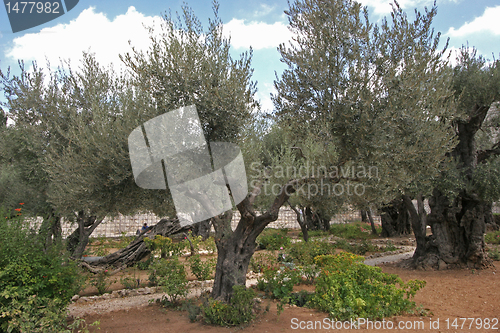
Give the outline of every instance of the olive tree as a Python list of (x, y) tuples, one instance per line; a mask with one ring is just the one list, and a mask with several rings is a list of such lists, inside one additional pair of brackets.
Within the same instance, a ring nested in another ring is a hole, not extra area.
[(467, 266), (479, 268), (490, 265), (490, 261), (485, 250), (484, 236), (486, 224), (492, 223), (492, 203), (500, 198), (499, 186), (500, 176), (498, 128), (498, 103), (500, 99), (500, 61), (487, 62), (483, 57), (477, 55), (474, 49), (463, 47), (459, 54), (457, 64), (453, 69), (453, 80), (454, 96), (460, 116), (453, 121), (458, 144), (449, 155), (451, 159), (449, 171), (443, 172), (439, 183), (429, 199), (431, 212), (426, 219), (432, 230), (432, 235), (425, 240), (425, 251), (418, 256), (418, 265), (444, 268), (448, 267)]
[[(362, 184), (365, 192), (346, 198), (349, 202), (363, 209), (381, 205), (403, 195), (408, 210), (412, 198), (417, 199), (422, 210), (424, 196), (431, 193), (434, 179), (439, 175), (446, 153), (452, 150), (456, 143), (451, 122), (454, 116), (450, 73), (443, 58), (444, 50), (438, 50), (440, 33), (435, 34), (431, 24), (438, 10), (435, 5), (423, 13), (415, 10), (415, 19), (411, 22), (404, 11), (394, 2), (390, 20), (384, 19), (379, 27), (369, 22), (367, 9), (354, 1), (346, 0), (329, 1), (315, 0), (302, 0), (292, 2), (287, 13), (295, 39), (288, 45), (281, 45), (279, 49), (283, 62), (289, 67), (275, 82), (277, 93), (273, 98), (278, 122), (290, 128), (298, 145), (306, 146), (310, 136), (316, 141), (328, 142), (328, 148), (335, 147), (335, 153), (330, 161), (318, 160), (327, 167), (355, 171), (332, 175), (331, 181), (347, 187), (349, 182)], [(417, 240), (417, 254), (425, 247), (425, 221), (413, 214), (412, 224)], [(365, 170), (376, 167), (378, 177), (369, 177)]]

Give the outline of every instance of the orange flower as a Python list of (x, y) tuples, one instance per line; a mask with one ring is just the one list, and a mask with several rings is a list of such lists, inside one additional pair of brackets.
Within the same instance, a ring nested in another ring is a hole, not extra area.
[(21, 210), (21, 208), (17, 208), (14, 210), (20, 212)]
[(19, 203), (20, 205), (24, 205), (24, 203)]

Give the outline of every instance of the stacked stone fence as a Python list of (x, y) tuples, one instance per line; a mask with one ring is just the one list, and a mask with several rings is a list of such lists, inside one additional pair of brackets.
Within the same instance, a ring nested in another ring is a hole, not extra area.
[[(91, 237), (108, 237), (131, 236), (135, 235), (137, 230), (141, 228), (145, 222), (150, 226), (156, 224), (161, 218), (152, 213), (145, 213), (132, 216), (126, 216), (120, 215), (113, 218), (106, 218), (92, 233)], [(282, 207), (279, 212), (279, 216), (277, 221), (271, 223), (266, 227), (271, 228), (279, 228), (300, 229), (295, 212), (287, 207)], [(347, 210), (344, 212), (336, 215), (331, 219), (330, 223), (343, 223), (361, 220), (360, 212), (353, 210)], [(66, 220), (62, 222), (62, 233), (63, 237), (69, 236), (77, 227), (76, 223)], [(232, 229), (235, 229), (240, 219), (240, 215), (238, 211), (234, 211), (231, 223)], [(31, 227), (37, 229), (41, 226), (42, 218), (31, 220)], [(375, 223), (380, 223), (380, 216), (374, 216)]]
[[(154, 225), (161, 219), (153, 213), (145, 213), (132, 216), (126, 216), (120, 215), (113, 218), (106, 218), (93, 232), (92, 237), (109, 237), (130, 236), (135, 235), (137, 230), (141, 228), (143, 224)], [(300, 229), (295, 212), (287, 207), (282, 207), (279, 212), (278, 220), (269, 224), (267, 228), (279, 228)], [(356, 210), (347, 209), (343, 212), (336, 215), (331, 219), (330, 223), (344, 223), (361, 220), (360, 212)], [(70, 235), (77, 227), (77, 225), (68, 221), (63, 221), (62, 226), (63, 237)], [(240, 218), (239, 212), (235, 210), (231, 223), (233, 230), (235, 229)], [(41, 218), (31, 221), (32, 228), (39, 228), (41, 222)], [(493, 204), (493, 213), (500, 213), (500, 203)], [(380, 224), (380, 216), (374, 216), (374, 220), (376, 224)], [(430, 210), (426, 201), (425, 209), (428, 213)]]

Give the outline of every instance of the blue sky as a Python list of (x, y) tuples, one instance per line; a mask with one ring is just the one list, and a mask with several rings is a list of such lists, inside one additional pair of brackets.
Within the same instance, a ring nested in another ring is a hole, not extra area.
[[(112, 63), (116, 67), (121, 66), (117, 55), (130, 51), (128, 40), (136, 47), (146, 49), (148, 41), (146, 32), (142, 25), (151, 25), (163, 13), (169, 10), (173, 12), (180, 11), (183, 0), (164, 1), (114, 0), (99, 1), (95, 0), (80, 0), (77, 6), (65, 15), (39, 26), (13, 34), (9, 24), (5, 7), (0, 8), (0, 67), (4, 72), (9, 65), (16, 74), (18, 60), (24, 60), (27, 64), (34, 60), (44, 67), (48, 59), (53, 66), (59, 65), (59, 59), (69, 59), (75, 68), (84, 50), (95, 53), (98, 60), (105, 65)], [(279, 75), (284, 68), (276, 48), (281, 43), (291, 38), (287, 28), (287, 19), (283, 11), (288, 8), (286, 0), (236, 1), (220, 0), (219, 14), (224, 23), (224, 30), (232, 36), (232, 50), (235, 56), (244, 51), (251, 45), (254, 50), (253, 64), (254, 70), (254, 78), (258, 83), (258, 96), (265, 111), (273, 107), (269, 97), (273, 90), (273, 81), (275, 77), (275, 70)], [(500, 57), (500, 0), (437, 0), (438, 14), (434, 22), (434, 29), (443, 33), (442, 42), (449, 36), (451, 49), (458, 48), (467, 43), (477, 48), (479, 53), (490, 59)], [(372, 22), (377, 22), (390, 13), (390, 0), (359, 0), (362, 4), (368, 6)], [(206, 27), (208, 17), (212, 16), (211, 1), (187, 1)], [(423, 11), (424, 7), (432, 5), (433, 0), (399, 0), (400, 5), (411, 14), (415, 8)]]

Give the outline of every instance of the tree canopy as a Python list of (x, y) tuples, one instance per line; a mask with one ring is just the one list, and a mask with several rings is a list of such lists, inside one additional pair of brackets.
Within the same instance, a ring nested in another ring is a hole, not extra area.
[(443, 56), (445, 50), (438, 49), (440, 34), (433, 33), (432, 22), (437, 12), (436, 5), (422, 13), (416, 11), (414, 20), (410, 21), (404, 11), (394, 2), (390, 21), (384, 19), (379, 27), (369, 22), (367, 9), (354, 1), (344, 0), (331, 1), (303, 0), (291, 3), (287, 13), (294, 38), (289, 45), (279, 45), (282, 61), (289, 67), (275, 82), (277, 93), (273, 98), (276, 109), (276, 122), (290, 129), (292, 146), (305, 147), (315, 142), (315, 154), (308, 163), (329, 168), (343, 168), (347, 170), (374, 167), (378, 177), (368, 177), (365, 173), (340, 175), (331, 179), (334, 183), (344, 184), (348, 181), (362, 184), (366, 190), (363, 195), (351, 196), (350, 201), (362, 206), (387, 203), (402, 192), (414, 193), (416, 188), (430, 192), (433, 186), (428, 182), (438, 175), (445, 155), (456, 143), (451, 121), (457, 112), (452, 103), (451, 77)]

